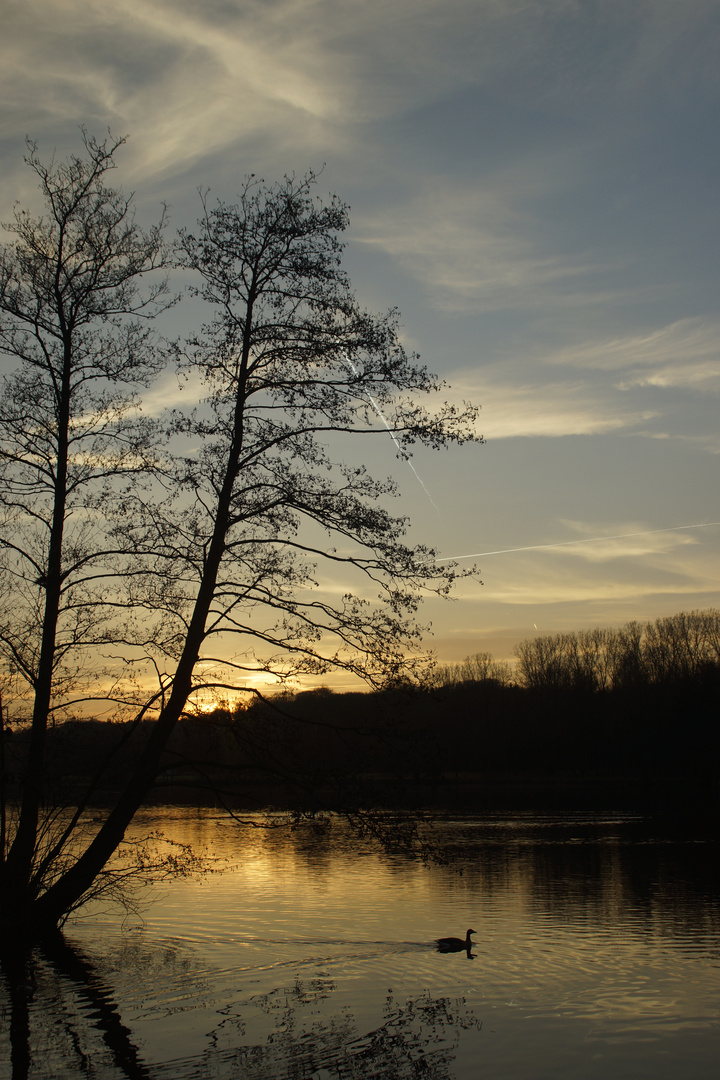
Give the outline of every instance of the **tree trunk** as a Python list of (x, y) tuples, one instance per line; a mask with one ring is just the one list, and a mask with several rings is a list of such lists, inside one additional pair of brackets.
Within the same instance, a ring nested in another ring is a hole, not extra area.
[(232, 446), (223, 486), (220, 493), (212, 538), (181, 657), (178, 663), (169, 700), (160, 715), (134, 772), (108, 817), (82, 855), (43, 895), (34, 901), (30, 918), (31, 929), (40, 930), (57, 924), (74, 906), (91, 885), (123, 840), (125, 832), (155, 781), (162, 753), (185, 706), (192, 687), (192, 676), (204, 638), (205, 625), (215, 591), (219, 569), (224, 551), (233, 489), (236, 475), (241, 436)]
[[(72, 338), (64, 326), (64, 353), (62, 377), (58, 391), (57, 460), (54, 483), (53, 513), (47, 555), (47, 566), (45, 578), (45, 599), (40, 656), (37, 669), (30, 743), (23, 788), (23, 794), (17, 830), (7, 857), (7, 874), (10, 879), (30, 881), (37, 839), (38, 818), (43, 784), (45, 744), (48, 718), (52, 697), (57, 631), (62, 584), (64, 527), (66, 514), (72, 354)], [(59, 304), (63, 327), (62, 308)]]

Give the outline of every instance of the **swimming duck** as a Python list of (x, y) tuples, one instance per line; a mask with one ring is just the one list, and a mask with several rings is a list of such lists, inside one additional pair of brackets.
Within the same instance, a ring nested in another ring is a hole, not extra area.
[(473, 929), (468, 929), (465, 940), (455, 937), (448, 937), (436, 939), (436, 943), (438, 951), (445, 952), (451, 952), (465, 950), (469, 951), (474, 945), (471, 939), (471, 935), (477, 932)]

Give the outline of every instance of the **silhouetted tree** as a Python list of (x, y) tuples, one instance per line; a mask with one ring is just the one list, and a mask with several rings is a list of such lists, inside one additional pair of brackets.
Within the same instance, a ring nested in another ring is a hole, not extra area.
[[(416, 443), (435, 448), (474, 439), (475, 409), (445, 405), (429, 413), (418, 400), (442, 387), (400, 344), (395, 312), (373, 317), (358, 306), (340, 264), (347, 209), (334, 197), (324, 205), (312, 195), (314, 175), (267, 186), (251, 178), (244, 185), (238, 206), (205, 204), (198, 234), (181, 233), (177, 249), (178, 265), (200, 277), (195, 293), (215, 310), (203, 332), (175, 350), (180, 372), (205, 383), (207, 397), (193, 415), (175, 415), (169, 429), (178, 452), (150, 489), (129, 489), (111, 523), (118, 551), (136, 553), (128, 576), (131, 611), (145, 613), (146, 622), (123, 615), (124, 662), (156, 672), (159, 681), (137, 713), (138, 719), (157, 709), (151, 732), (124, 787), (94, 835), (77, 847), (85, 803), (80, 799), (68, 825), (44, 851), (38, 847), (34, 815), (23, 816), (5, 867), (3, 901), (6, 916), (38, 926), (54, 925), (91, 892), (156, 778), (165, 746), (192, 694), (209, 681), (196, 675), (199, 660), (211, 665), (218, 637), (238, 636), (236, 659), (224, 663), (240, 687), (249, 670), (317, 674), (338, 666), (376, 685), (414, 671), (422, 633), (415, 616), (423, 592), (447, 593), (456, 575), (452, 565), (435, 563), (434, 551), (404, 544), (405, 520), (392, 515), (383, 503), (395, 491), (391, 480), (376, 481), (341, 443), (389, 435), (402, 456)], [(341, 594), (316, 589), (320, 563), (342, 569), (345, 586)], [(29, 764), (28, 781), (36, 807), (42, 743)], [(36, 280), (20, 266), (16, 276), (30, 297)], [(104, 250), (111, 265), (118, 239), (108, 226)], [(151, 264), (155, 247), (132, 264), (137, 274)], [(62, 588), (63, 570), (52, 565), (54, 595)], [(45, 424), (56, 441), (61, 424), (52, 414)], [(41, 710), (45, 723), (52, 699), (46, 693)]]
[(513, 680), (512, 669), (507, 662), (495, 660), (491, 653), (484, 651), (467, 656), (462, 662), (454, 664), (438, 664), (429, 675), (429, 681), (432, 686), (441, 687), (455, 686), (465, 683), (478, 683), (492, 680), (502, 685), (510, 685)]
[(643, 657), (649, 680), (655, 682), (695, 678), (706, 668), (718, 662), (718, 640), (720, 636), (720, 613), (712, 610), (702, 611), (682, 612), (672, 616), (659, 619), (646, 627), (643, 644)]
[(720, 612), (710, 609), (703, 611), (684, 612), (643, 624), (632, 621), (619, 629), (605, 628), (543, 636), (521, 642), (516, 648), (519, 675), (524, 686), (537, 689), (542, 687), (560, 689), (572, 687), (597, 691), (614, 688), (666, 683), (670, 681), (696, 678), (704, 671), (717, 666), (720, 659)]
[(85, 156), (44, 166), (31, 142), (25, 160), (39, 180), (45, 210), (40, 218), (18, 208), (8, 230), (16, 237), (0, 255), (0, 350), (18, 363), (14, 371), (5, 377), (0, 407), (0, 655), (16, 695), (29, 697), (32, 728), (19, 816), (4, 867), (4, 882), (30, 882), (37, 853), (38, 823), (48, 718), (70, 692), (78, 695), (96, 663), (95, 650), (118, 638), (112, 607), (118, 596), (117, 574), (123, 571), (122, 554), (102, 523), (111, 502), (147, 468), (153, 433), (137, 414), (136, 391), (156, 375), (163, 361), (154, 347), (146, 321), (166, 304), (166, 284), (163, 278), (142, 289), (142, 278), (164, 264), (163, 222), (146, 232), (135, 223), (132, 200), (105, 183), (122, 139), (98, 142), (83, 133)]

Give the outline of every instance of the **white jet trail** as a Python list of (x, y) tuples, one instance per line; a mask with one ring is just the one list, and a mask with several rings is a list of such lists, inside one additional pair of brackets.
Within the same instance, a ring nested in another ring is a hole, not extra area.
[[(401, 446), (386, 418), (373, 396), (365, 389), (365, 395), (388, 432), (397, 450), (399, 456), (405, 461), (412, 471), (419, 484), (439, 517), (440, 513), (439, 509), (422, 479), (418, 473), (408, 454)], [(349, 358), (345, 358), (345, 361), (354, 375), (358, 376), (358, 371), (356, 367)]]
[(720, 525), (720, 522), (712, 522), (683, 525), (665, 528), (639, 531), (600, 537), (579, 539), (555, 543), (534, 545), (463, 555), (441, 558), (435, 561), (455, 561), (463, 559), (478, 558), (509, 553), (557, 548), (598, 542), (653, 534), (711, 527)]

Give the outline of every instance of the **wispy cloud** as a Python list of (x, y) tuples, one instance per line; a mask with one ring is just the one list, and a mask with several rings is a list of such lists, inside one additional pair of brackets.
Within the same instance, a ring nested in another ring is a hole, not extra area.
[(626, 522), (610, 527), (601, 527), (594, 523), (566, 520), (558, 523), (566, 528), (574, 538), (554, 544), (541, 545), (534, 549), (541, 550), (552, 556), (565, 555), (590, 563), (599, 563), (617, 560), (642, 558), (649, 559), (655, 556), (666, 557), (669, 553), (684, 551), (699, 544), (697, 530), (709, 528), (720, 530), (720, 522), (704, 522), (658, 528), (649, 528), (641, 522)]
[(720, 392), (720, 322), (715, 318), (692, 317), (681, 319), (659, 328), (625, 336), (587, 342), (562, 348), (545, 357), (544, 363), (588, 370), (600, 370), (624, 373), (617, 385), (621, 390), (637, 386), (648, 386), (673, 388), (684, 387), (701, 391)]
[(506, 348), (503, 361), (458, 371), (449, 376), (453, 396), (479, 401), (482, 405), (481, 424), (486, 438), (553, 437), (600, 434), (624, 431), (656, 438), (692, 439), (713, 452), (720, 446), (715, 415), (711, 404), (695, 415), (692, 430), (688, 430), (684, 418), (682, 397), (672, 391), (685, 391), (701, 402), (720, 393), (720, 322), (714, 318), (685, 318), (657, 328), (615, 337), (584, 338), (575, 344), (541, 349), (530, 343), (526, 350)]
[(513, 197), (509, 177), (499, 176), (463, 186), (438, 180), (401, 205), (385, 206), (372, 217), (355, 224), (359, 241), (388, 253), (409, 273), (424, 284), (429, 303), (446, 312), (477, 312), (522, 307), (539, 308), (551, 302), (554, 308), (590, 303), (597, 305), (617, 298), (619, 294), (594, 280), (611, 268), (591, 256), (553, 252), (553, 245), (540, 235), (537, 219), (523, 205), (517, 191)]
[(570, 533), (570, 538), (553, 541), (445, 557), (442, 561), (489, 558), (498, 556), (521, 555), (530, 552), (564, 557), (570, 555), (593, 563), (667, 553), (688, 546), (696, 545), (699, 541), (695, 534), (697, 530), (720, 529), (720, 522), (703, 522), (656, 528), (642, 527), (639, 523), (613, 526), (612, 529), (591, 523), (560, 520), (557, 525), (565, 534)]
[(649, 531), (643, 536), (600, 539), (596, 544), (550, 547), (481, 561), (484, 584), (477, 597), (480, 601), (513, 604), (535, 604), (554, 605), (572, 603), (581, 605), (596, 601), (624, 601), (653, 596), (683, 597), (682, 606), (707, 606), (720, 592), (720, 574), (718, 570), (716, 542), (702, 544), (696, 536), (685, 533), (654, 533)]
[(594, 435), (636, 429), (659, 416), (656, 411), (639, 409), (628, 402), (621, 409), (611, 395), (598, 393), (586, 384), (549, 382), (538, 384), (514, 385), (488, 385), (482, 395), (483, 410), (482, 425), (486, 438), (498, 439), (524, 437), (558, 437), (578, 435)]
[[(93, 0), (27, 0), (9, 5), (4, 17), (4, 45), (0, 45), (5, 100), (15, 102), (4, 127), (13, 116), (41, 127), (74, 117), (139, 132), (137, 142), (144, 175), (173, 172), (206, 155), (257, 136), (311, 147), (331, 141), (337, 153), (356, 125), (392, 115), (463, 86), (489, 78), (535, 44), (529, 23), (542, 22), (525, 0), (473, 2), (469, 0), (369, 0), (356, 4), (339, 4), (331, 0), (278, 0), (234, 4), (210, 0), (200, 5), (181, 0), (119, 0), (111, 5), (99, 5)], [(516, 16), (524, 14), (528, 21), (518, 26)]]
[(453, 400), (471, 399), (483, 405), (478, 425), (486, 439), (529, 438), (557, 438), (569, 436), (588, 436), (630, 431), (638, 433), (655, 431), (651, 425), (663, 416), (658, 410), (618, 392), (617, 388), (595, 380), (548, 378), (542, 370), (532, 380), (520, 364), (511, 363), (457, 372), (449, 376), (450, 388), (448, 396)]

